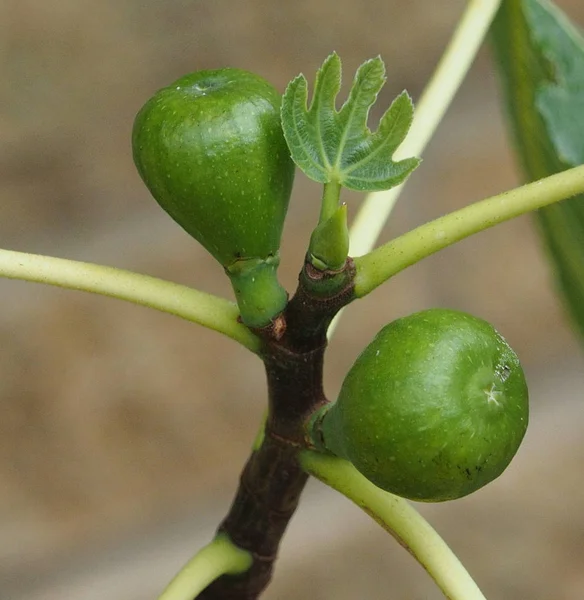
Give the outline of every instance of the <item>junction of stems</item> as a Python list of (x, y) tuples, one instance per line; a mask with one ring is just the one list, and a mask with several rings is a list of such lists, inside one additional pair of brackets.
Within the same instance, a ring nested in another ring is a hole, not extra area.
[[(308, 477), (298, 462), (298, 452), (306, 447), (304, 424), (310, 414), (327, 402), (323, 389), (323, 366), (327, 328), (336, 313), (353, 298), (352, 284), (354, 269), (350, 260), (341, 272), (317, 272), (307, 263), (300, 276), (298, 288), (283, 314), (278, 327), (267, 327), (256, 331), (263, 344), (261, 355), (265, 365), (268, 387), (269, 409), (262, 442), (254, 450), (248, 460), (241, 476), (239, 487), (229, 513), (219, 527), (219, 533), (227, 535), (236, 546), (250, 553), (253, 559), (250, 569), (238, 575), (223, 575), (198, 596), (198, 600), (251, 600), (257, 598), (270, 580), (280, 541), (297, 506)], [(324, 278), (327, 294), (314, 295), (307, 283), (315, 278)]]

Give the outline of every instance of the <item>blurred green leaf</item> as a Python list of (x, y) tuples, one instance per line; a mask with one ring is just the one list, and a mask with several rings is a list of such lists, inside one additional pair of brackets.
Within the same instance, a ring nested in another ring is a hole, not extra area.
[[(492, 39), (517, 152), (527, 180), (536, 180), (577, 165), (584, 163), (584, 36), (555, 5), (546, 0), (504, 0), (494, 22)], [(577, 197), (538, 211), (537, 217), (541, 232), (554, 265), (559, 285), (567, 305), (582, 335), (584, 335), (584, 196)]]

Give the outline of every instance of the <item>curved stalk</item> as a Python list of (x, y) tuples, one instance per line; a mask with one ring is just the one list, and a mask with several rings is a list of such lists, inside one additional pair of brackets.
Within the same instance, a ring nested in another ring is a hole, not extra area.
[(158, 600), (193, 600), (214, 581), (223, 575), (235, 575), (245, 572), (252, 565), (252, 558), (250, 554), (234, 545), (227, 536), (219, 534), (215, 539), (202, 549), (183, 567), (158, 598)]
[(355, 297), (363, 297), (398, 272), (428, 256), (471, 235), (526, 213), (563, 200), (584, 192), (584, 165), (582, 165), (525, 185), (478, 202), (434, 220), (406, 233), (365, 255), (355, 259), (356, 274), (355, 281)]
[(355, 503), (397, 539), (427, 571), (449, 600), (485, 600), (484, 596), (476, 584), (455, 555), (438, 534), (418, 512), (404, 499), (384, 491), (374, 485), (362, 475), (347, 461), (325, 454), (312, 451), (303, 451), (300, 456), (301, 466), (310, 474), (344, 495)]
[[(409, 156), (421, 156), (466, 76), (487, 33), (501, 0), (471, 0), (461, 18), (454, 33), (420, 99), (415, 111), (412, 126), (405, 140), (395, 154), (395, 160)], [(407, 181), (389, 190), (370, 193), (362, 204), (350, 230), (350, 256), (361, 256), (372, 250), (394, 207)], [(329, 327), (327, 338), (331, 338), (344, 311), (340, 311)]]
[[(395, 160), (411, 156), (420, 156), (436, 130), (472, 64), (502, 0), (470, 0), (444, 53), (422, 95), (415, 111), (413, 123), (407, 137), (395, 154)], [(354, 221), (350, 235), (351, 239), (350, 256), (358, 256), (364, 254), (372, 249), (404, 187), (405, 183), (388, 190), (372, 193), (368, 195)]]
[(153, 277), (111, 267), (65, 259), (0, 249), (0, 277), (24, 280), (95, 293), (128, 301), (175, 315), (221, 333), (233, 339), (255, 353), (259, 352), (261, 342), (250, 330), (238, 321), (239, 312), (236, 305), (228, 300), (211, 295), (192, 288)]

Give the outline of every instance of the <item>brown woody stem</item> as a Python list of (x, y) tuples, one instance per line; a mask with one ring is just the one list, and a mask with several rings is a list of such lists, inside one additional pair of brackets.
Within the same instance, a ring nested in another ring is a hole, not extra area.
[(253, 557), (252, 567), (243, 574), (235, 576), (223, 575), (198, 596), (196, 600), (256, 600), (270, 581), (280, 542), (287, 526), (297, 506), (308, 477), (298, 464), (298, 452), (307, 447), (304, 437), (304, 423), (312, 412), (327, 402), (323, 389), (323, 367), (327, 328), (335, 314), (353, 299), (354, 265), (349, 258), (343, 270), (336, 272), (319, 272), (307, 263), (301, 273), (298, 289), (279, 320), (270, 327), (257, 331), (264, 343), (262, 355), (267, 375), (269, 407), (264, 440), (259, 448), (251, 454), (241, 475), (239, 488), (229, 512), (219, 528), (239, 547), (251, 553)]

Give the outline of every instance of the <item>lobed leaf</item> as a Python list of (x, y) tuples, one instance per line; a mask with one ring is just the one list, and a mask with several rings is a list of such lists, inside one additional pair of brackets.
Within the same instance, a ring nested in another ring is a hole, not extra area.
[(336, 98), (341, 88), (341, 60), (334, 52), (325, 61), (317, 73), (312, 101), (308, 107), (308, 86), (306, 78), (302, 75), (297, 76), (287, 87), (282, 101), (282, 125), (292, 158), (308, 177), (324, 184), (334, 182), (352, 190), (369, 191), (388, 189), (403, 182), (420, 162), (416, 157), (394, 162), (392, 156), (407, 134), (413, 120), (413, 103), (405, 91), (397, 97), (382, 118), (376, 132), (372, 134), (367, 124), (369, 112), (386, 80), (384, 62), (378, 57), (367, 61), (360, 66), (356, 74), (348, 98), (338, 112), (336, 108)]
[[(493, 26), (493, 41), (518, 155), (527, 179), (535, 180), (584, 163), (584, 36), (555, 5), (546, 0), (504, 0)], [(539, 210), (537, 216), (540, 231), (554, 266), (559, 287), (576, 324), (584, 336), (584, 196), (578, 196), (562, 203)]]

